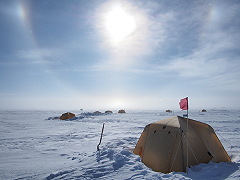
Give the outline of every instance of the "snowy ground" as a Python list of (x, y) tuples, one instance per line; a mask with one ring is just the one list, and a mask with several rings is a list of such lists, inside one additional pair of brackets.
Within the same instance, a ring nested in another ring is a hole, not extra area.
[[(176, 172), (166, 174), (154, 172), (142, 163), (140, 157), (131, 153), (135, 146), (145, 126), (150, 123), (172, 116), (178, 115), (182, 116), (183, 112), (179, 111), (172, 113), (167, 113), (164, 111), (126, 111), (126, 114), (120, 114), (116, 113), (110, 114), (95, 115), (91, 113), (80, 114), (80, 111), (71, 111), (77, 115), (75, 119), (67, 121), (57, 120), (51, 117), (60, 116), (64, 111), (0, 111), (0, 171), (0, 179), (95, 179), (190, 179), (240, 179), (240, 159), (239, 155), (240, 147), (240, 111), (232, 110), (210, 110), (206, 113), (202, 113), (198, 111), (189, 111), (189, 118), (201, 121), (209, 124), (214, 128), (219, 138), (229, 155), (233, 157), (233, 163), (217, 163), (201, 164), (193, 167), (189, 170), (189, 174)], [(97, 151), (97, 145), (99, 142), (103, 123), (105, 123), (105, 127), (100, 151)]]

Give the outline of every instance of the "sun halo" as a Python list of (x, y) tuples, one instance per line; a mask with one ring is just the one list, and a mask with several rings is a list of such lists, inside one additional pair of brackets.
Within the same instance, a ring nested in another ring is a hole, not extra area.
[(125, 12), (122, 8), (118, 7), (116, 7), (111, 10), (111, 11), (107, 13), (105, 22), (106, 28), (109, 33), (111, 37), (114, 42), (118, 42), (122, 40), (126, 37), (133, 33), (136, 27), (136, 23), (135, 22), (134, 17)]

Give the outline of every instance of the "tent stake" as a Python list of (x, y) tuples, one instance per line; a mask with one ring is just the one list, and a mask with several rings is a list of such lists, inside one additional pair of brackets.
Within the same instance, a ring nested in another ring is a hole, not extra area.
[(103, 135), (104, 125), (106, 123), (103, 123), (103, 125), (101, 135), (99, 144), (97, 146), (97, 151), (101, 150), (99, 148), (100, 143), (101, 145), (102, 135)]

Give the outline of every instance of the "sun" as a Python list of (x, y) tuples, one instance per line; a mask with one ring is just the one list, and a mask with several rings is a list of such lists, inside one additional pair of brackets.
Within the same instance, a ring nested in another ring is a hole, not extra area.
[(107, 13), (106, 18), (106, 20), (105, 24), (108, 32), (113, 40), (113, 41), (118, 42), (122, 40), (126, 37), (133, 33), (136, 27), (136, 23), (135, 22), (134, 17), (127, 13), (120, 7), (114, 7), (111, 11)]

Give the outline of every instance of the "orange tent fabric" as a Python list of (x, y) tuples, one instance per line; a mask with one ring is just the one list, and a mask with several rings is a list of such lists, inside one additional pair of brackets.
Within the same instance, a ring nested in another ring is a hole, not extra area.
[[(196, 165), (202, 163), (208, 163), (209, 161), (218, 162), (224, 162), (231, 161), (228, 155), (215, 133), (213, 129), (210, 125), (196, 121), (188, 118), (188, 134), (187, 131), (187, 119), (179, 116), (175, 116), (152, 123), (146, 126), (134, 150), (134, 154), (139, 155), (141, 158), (143, 163), (150, 168), (155, 171), (165, 173), (169, 173), (173, 171), (178, 172), (186, 172), (187, 162), (187, 146), (188, 148), (188, 166)], [(188, 147), (187, 144), (187, 139), (188, 141)]]
[(75, 114), (69, 112), (62, 114), (63, 115), (59, 118), (62, 120), (70, 119), (76, 116), (75, 115)]

